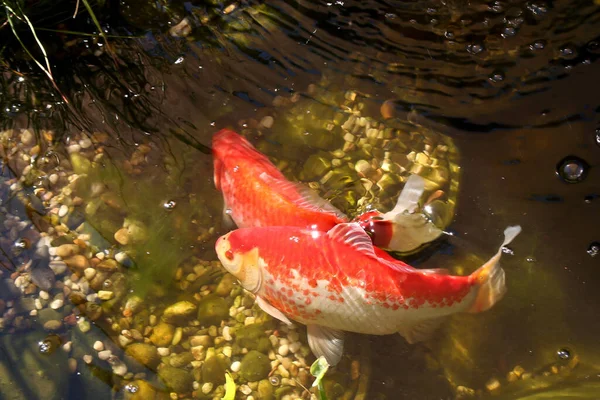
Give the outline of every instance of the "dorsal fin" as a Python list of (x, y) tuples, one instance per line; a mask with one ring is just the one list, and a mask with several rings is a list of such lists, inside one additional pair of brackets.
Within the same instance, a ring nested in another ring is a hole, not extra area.
[(335, 226), (327, 232), (327, 236), (333, 240), (343, 243), (362, 253), (374, 258), (379, 262), (394, 270), (401, 272), (405, 272), (409, 270), (413, 270), (413, 268), (406, 264), (398, 260), (392, 261), (390, 257), (383, 257), (377, 254), (382, 252), (376, 252), (371, 240), (371, 239), (358, 223), (353, 222), (351, 223), (342, 223)]
[[(277, 188), (282, 195), (299, 207), (304, 209), (333, 215), (342, 220), (347, 220), (347, 216), (335, 207), (328, 201), (320, 197), (315, 191), (300, 183), (297, 183), (282, 179), (276, 178), (264, 172), (260, 174), (259, 178), (269, 185)], [(292, 198), (291, 194), (296, 194), (298, 198)]]
[(374, 257), (379, 258), (375, 253), (371, 239), (358, 223), (343, 223), (335, 226), (327, 232), (327, 236), (336, 241), (341, 242), (351, 247), (357, 251), (367, 254)]

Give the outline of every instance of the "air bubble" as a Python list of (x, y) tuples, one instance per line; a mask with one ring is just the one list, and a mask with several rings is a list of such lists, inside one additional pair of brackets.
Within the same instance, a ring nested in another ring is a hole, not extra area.
[(600, 242), (592, 242), (589, 246), (587, 252), (591, 257), (596, 257), (599, 253), (600, 255)]
[(596, 145), (600, 146), (600, 128), (598, 128), (597, 130), (596, 128), (595, 135), (595, 141)]
[(557, 351), (557, 355), (559, 359), (563, 360), (567, 360), (571, 358), (571, 353), (569, 349), (565, 348), (562, 348)]
[(163, 208), (170, 211), (171, 210), (173, 210), (176, 206), (176, 202), (172, 200), (170, 200), (163, 203)]
[(126, 390), (130, 393), (136, 393), (139, 391), (139, 387), (136, 385), (131, 383), (124, 386), (125, 390)]
[(556, 167), (556, 172), (559, 177), (564, 181), (568, 183), (577, 183), (583, 181), (586, 177), (588, 173), (589, 168), (589, 164), (585, 161), (578, 157), (574, 156), (567, 156), (558, 163)]
[(273, 376), (269, 377), (269, 382), (274, 386), (279, 386), (281, 382), (281, 381), (280, 377), (276, 375), (271, 375)]
[(515, 28), (511, 27), (505, 27), (501, 35), (504, 39), (505, 38), (511, 37), (516, 35), (516, 32)]
[(474, 55), (477, 54), (481, 53), (484, 49), (482, 45), (478, 44), (468, 44), (466, 48), (469, 53)]
[(530, 263), (535, 263), (537, 260), (533, 257), (528, 257), (527, 256), (526, 261)]
[(515, 254), (513, 250), (509, 247), (507, 246), (503, 246), (502, 249), (502, 253), (505, 254), (513, 256)]
[(533, 51), (545, 49), (546, 43), (546, 42), (542, 40), (537, 40), (539, 41), (536, 41), (528, 47)]
[(495, 71), (489, 76), (489, 80), (494, 83), (498, 83), (503, 81), (505, 77), (503, 72), (499, 71)]
[(566, 46), (560, 49), (558, 54), (560, 58), (567, 60), (571, 60), (577, 57), (577, 50), (572, 46)]

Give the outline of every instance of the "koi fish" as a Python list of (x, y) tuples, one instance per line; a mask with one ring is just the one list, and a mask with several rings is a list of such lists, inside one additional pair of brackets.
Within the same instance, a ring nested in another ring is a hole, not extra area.
[(348, 220), (344, 214), (309, 188), (301, 184), (288, 181), (285, 177), (270, 161), (266, 156), (257, 151), (253, 145), (240, 135), (230, 130), (224, 129), (213, 135), (212, 147), (214, 162), (214, 180), (216, 188), (223, 193), (224, 203), (224, 216), (226, 220), (231, 219), (239, 228), (269, 226), (296, 226), (319, 230), (328, 230), (337, 224)]
[(396, 205), (391, 211), (384, 213), (377, 211), (369, 211), (357, 217), (354, 221), (359, 223), (362, 228), (370, 235), (374, 245), (383, 249), (400, 252), (409, 252), (440, 237), (443, 232), (421, 212), (417, 211), (419, 201), (423, 194), (425, 186), (423, 178), (417, 175), (411, 175), (408, 179), (398, 198)]
[(338, 364), (343, 354), (344, 331), (376, 335), (400, 333), (410, 344), (427, 339), (446, 317), (459, 312), (477, 313), (487, 310), (502, 298), (505, 292), (505, 274), (499, 263), (503, 247), (511, 242), (522, 229), (517, 225), (504, 230), (504, 241), (494, 256), (469, 276), (451, 276), (444, 270), (422, 270), (385, 256), (372, 243), (370, 238), (358, 223), (342, 223), (326, 232), (305, 229), (298, 227), (271, 227), (238, 229), (219, 238), (216, 243), (216, 252), (223, 266), (238, 279), (245, 289), (255, 294), (258, 306), (273, 317), (289, 325), (292, 320), (307, 325), (308, 342), (315, 356), (324, 356), (330, 365)]

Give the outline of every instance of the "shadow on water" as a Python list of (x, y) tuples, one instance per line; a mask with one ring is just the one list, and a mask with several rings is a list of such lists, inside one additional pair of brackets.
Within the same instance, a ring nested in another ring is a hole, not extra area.
[[(442, 192), (435, 215), (455, 234), (406, 259), (423, 268), (445, 267), (458, 274), (468, 274), (494, 253), (504, 227), (519, 223), (525, 230), (502, 256), (509, 294), (486, 314), (455, 316), (428, 342), (411, 347), (398, 337), (350, 337), (349, 356), (327, 383), (330, 398), (405, 399), (454, 398), (597, 398), (600, 357), (597, 341), (600, 324), (595, 316), (599, 275), (593, 243), (598, 241), (600, 98), (593, 85), (598, 76), (600, 6), (593, 2), (572, 0), (547, 2), (327, 1), (228, 2), (214, 1), (106, 1), (91, 4), (110, 43), (98, 37), (96, 25), (83, 8), (73, 20), (74, 2), (65, 2), (49, 11), (29, 1), (25, 7), (48, 54), (58, 91), (32, 61), (1, 19), (0, 88), (1, 120), (0, 253), (0, 398), (166, 398), (169, 391), (209, 399), (223, 396), (224, 371), (251, 354), (257, 366), (266, 355), (286, 366), (234, 373), (241, 395), (262, 398), (307, 396), (309, 355), (304, 330), (286, 330), (262, 314), (215, 262), (214, 241), (222, 233), (220, 196), (212, 184), (211, 134), (229, 126), (248, 136), (289, 177), (307, 182), (344, 211), (354, 214), (374, 206), (390, 209), (409, 172), (427, 178), (427, 194)], [(44, 59), (25, 23), (16, 20), (16, 28), (35, 58)], [(39, 353), (39, 344), (52, 335), (60, 336), (60, 348), (49, 355)], [(287, 343), (301, 345), (291, 358), (275, 354)]]

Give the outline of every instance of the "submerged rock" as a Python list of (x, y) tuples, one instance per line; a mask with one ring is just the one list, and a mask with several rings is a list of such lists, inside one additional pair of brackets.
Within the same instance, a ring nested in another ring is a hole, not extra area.
[(181, 301), (171, 305), (165, 309), (162, 319), (167, 323), (171, 323), (184, 320), (192, 317), (196, 311), (197, 307), (196, 305), (188, 301)]
[(198, 305), (198, 319), (203, 326), (220, 325), (221, 321), (225, 320), (229, 318), (229, 306), (227, 301), (223, 298), (215, 294), (210, 294), (201, 300)]
[(193, 379), (192, 375), (188, 372), (182, 369), (176, 368), (169, 366), (164, 366), (158, 371), (158, 375), (168, 388), (176, 392), (181, 393), (187, 393), (193, 391)]
[(209, 382), (218, 385), (225, 383), (225, 374), (227, 366), (225, 361), (216, 356), (214, 356), (207, 359), (202, 366), (201, 374), (202, 382)]
[(256, 350), (266, 354), (272, 346), (262, 326), (258, 324), (252, 324), (241, 328), (235, 332), (235, 345), (250, 350)]
[(155, 346), (143, 343), (133, 343), (126, 347), (125, 353), (133, 358), (145, 366), (153, 369), (157, 367), (160, 362), (160, 357)]
[(267, 377), (271, 370), (271, 364), (269, 359), (266, 355), (255, 350), (252, 350), (245, 355), (241, 362), (240, 377), (248, 381), (258, 381)]
[(159, 347), (166, 347), (170, 345), (173, 339), (175, 331), (175, 326), (165, 323), (159, 323), (153, 328), (153, 332), (150, 338), (152, 343)]

